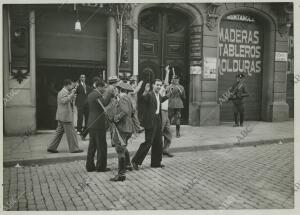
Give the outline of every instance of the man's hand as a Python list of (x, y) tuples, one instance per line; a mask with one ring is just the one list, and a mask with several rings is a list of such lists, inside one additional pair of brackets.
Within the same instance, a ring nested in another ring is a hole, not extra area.
[(143, 83), (142, 79), (138, 84), (138, 87), (141, 87)]
[(145, 86), (145, 92), (147, 92), (147, 94), (150, 90), (150, 84), (148, 82)]
[(169, 67), (169, 66), (168, 64), (165, 68), (165, 70), (168, 74), (170, 70)]
[(149, 93), (150, 89), (150, 85), (148, 82), (145, 86), (145, 91), (144, 89), (143, 95), (145, 95)]
[(76, 98), (76, 88), (74, 88), (72, 89), (70, 94), (71, 98)]

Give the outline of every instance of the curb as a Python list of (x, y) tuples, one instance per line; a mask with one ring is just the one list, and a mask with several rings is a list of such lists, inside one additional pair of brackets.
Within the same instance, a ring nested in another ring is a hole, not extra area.
[[(277, 143), (281, 141), (283, 143), (294, 142), (294, 138), (280, 138), (282, 139), (277, 139), (261, 140), (244, 142), (240, 144), (238, 143), (226, 143), (210, 145), (193, 146), (185, 147), (181, 147), (170, 149), (170, 152), (173, 153), (185, 152), (200, 151), (213, 150), (230, 148), (239, 147), (246, 147), (264, 145)], [(18, 164), (21, 166), (25, 166), (40, 165), (38, 166), (49, 164), (53, 164), (65, 162), (70, 162), (78, 160), (86, 160), (86, 154), (82, 155), (74, 156), (70, 157), (48, 158), (20, 160), (7, 161), (3, 161), (3, 166), (4, 168), (13, 167)], [(116, 158), (118, 154), (114, 153), (108, 153), (107, 155), (107, 159)], [(131, 156), (135, 153), (135, 151), (131, 151), (129, 152)]]

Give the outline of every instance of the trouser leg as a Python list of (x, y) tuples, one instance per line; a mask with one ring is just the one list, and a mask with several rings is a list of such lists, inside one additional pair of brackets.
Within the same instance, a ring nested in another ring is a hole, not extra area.
[(87, 156), (86, 167), (87, 171), (92, 171), (96, 169), (94, 162), (94, 158), (96, 151), (97, 148), (95, 143), (96, 141), (96, 131), (93, 129), (92, 128), (89, 132), (90, 137), (88, 149)]
[(66, 134), (68, 144), (70, 152), (73, 152), (79, 150), (78, 142), (76, 132), (73, 126), (73, 123), (69, 122), (63, 122), (64, 129)]
[(103, 128), (103, 130), (97, 130), (97, 160), (96, 169), (99, 170), (105, 170), (107, 166), (107, 147), (106, 136), (106, 132)]
[(151, 166), (157, 166), (161, 165), (162, 155), (162, 139), (161, 126), (161, 122), (160, 117), (158, 117), (154, 119), (153, 139), (152, 145), (151, 160)]
[(141, 165), (147, 154), (151, 146), (153, 141), (152, 140), (153, 129), (146, 129), (145, 132), (145, 142), (142, 143), (139, 147), (139, 148), (134, 156), (132, 160), (133, 162), (139, 165)]
[(84, 111), (85, 125), (84, 127), (87, 128), (88, 119), (89, 115), (89, 110), (88, 105), (85, 105), (84, 107)]
[(235, 125), (238, 125), (238, 113), (234, 113), (234, 117)]
[(168, 117), (168, 112), (166, 111), (162, 111), (162, 134), (164, 139), (163, 146), (163, 152), (168, 152), (171, 142), (172, 136), (170, 124), (170, 121)]
[(240, 124), (242, 127), (244, 120), (244, 112), (240, 112)]
[(126, 146), (125, 151), (125, 160), (126, 166), (131, 166), (130, 159), (130, 155)]
[(57, 121), (57, 127), (54, 138), (53, 138), (48, 147), (48, 149), (52, 150), (56, 150), (57, 149), (60, 142), (64, 133), (64, 128), (61, 121)]
[(84, 108), (82, 107), (77, 106), (77, 131), (82, 132), (82, 126), (83, 120)]
[(119, 143), (115, 148), (118, 155), (118, 174), (121, 175), (125, 175), (126, 169), (125, 170), (126, 165), (126, 161), (125, 156), (126, 158), (125, 151), (126, 146), (121, 146)]

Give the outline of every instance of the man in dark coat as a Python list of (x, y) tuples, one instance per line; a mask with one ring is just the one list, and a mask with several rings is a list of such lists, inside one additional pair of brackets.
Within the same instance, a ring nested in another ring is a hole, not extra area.
[(151, 167), (156, 168), (165, 166), (161, 164), (162, 158), (162, 139), (161, 122), (162, 124), (161, 117), (161, 103), (166, 100), (170, 97), (167, 95), (163, 97), (160, 96), (159, 92), (162, 85), (162, 80), (156, 79), (153, 84), (153, 91), (150, 91), (150, 84), (148, 83), (146, 84), (144, 92), (141, 97), (145, 105), (144, 117), (141, 123), (145, 130), (145, 142), (141, 144), (138, 150), (132, 160), (133, 169), (138, 170), (138, 165), (141, 165), (150, 148), (152, 147), (151, 160)]
[[(77, 96), (76, 99), (75, 104), (77, 108), (77, 133), (80, 134), (83, 132), (82, 126), (83, 120), (83, 115), (85, 118), (85, 127), (87, 127), (87, 123), (88, 119), (89, 111), (88, 105), (87, 98), (88, 95), (91, 90), (91, 86), (90, 88), (85, 82), (86, 77), (85, 76), (83, 73), (80, 77), (79, 84), (76, 92)], [(84, 139), (87, 133), (86, 131), (85, 135), (82, 135), (83, 140)]]
[[(100, 104), (96, 101), (99, 99), (103, 105), (107, 105), (111, 98), (109, 97), (103, 99), (103, 94), (104, 90), (103, 89), (105, 85), (104, 81), (99, 79), (94, 84), (96, 88), (91, 92), (88, 96), (89, 116), (87, 126), (88, 124), (88, 129), (90, 137), (88, 151), (87, 155), (86, 168), (88, 172), (94, 171), (101, 172), (109, 171), (110, 170), (107, 166), (107, 152), (106, 131), (106, 121), (105, 116), (103, 112), (104, 111)], [(94, 161), (94, 157), (97, 150), (97, 162), (95, 167)]]

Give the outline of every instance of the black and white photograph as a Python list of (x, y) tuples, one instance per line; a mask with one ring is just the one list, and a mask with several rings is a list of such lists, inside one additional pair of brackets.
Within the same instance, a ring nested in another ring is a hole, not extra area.
[(3, 213), (26, 211), (52, 212), (89, 211), (128, 213), (173, 213), (250, 214), (296, 214), (299, 199), (300, 179), (298, 172), (297, 158), (300, 148), (297, 144), (296, 96), (300, 75), (297, 60), (297, 43), (300, 23), (297, 19), (300, 5), (297, 1), (191, 1), (81, 1), (63, 0), (43, 1), (1, 1), (2, 9), (2, 73), (1, 77), (2, 113), (2, 192), (1, 209)]

